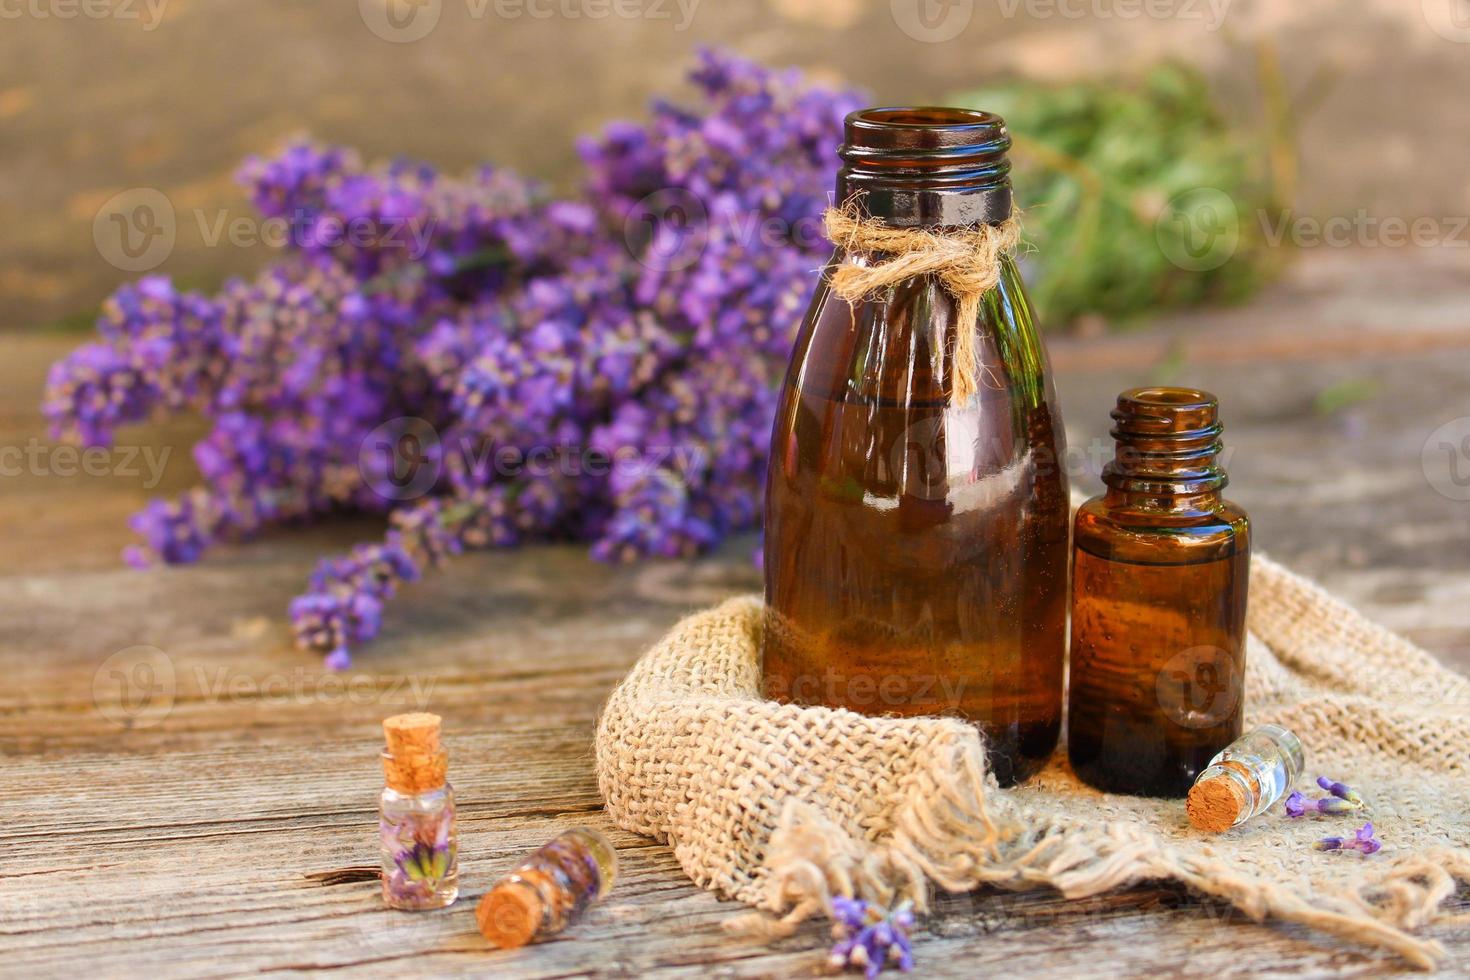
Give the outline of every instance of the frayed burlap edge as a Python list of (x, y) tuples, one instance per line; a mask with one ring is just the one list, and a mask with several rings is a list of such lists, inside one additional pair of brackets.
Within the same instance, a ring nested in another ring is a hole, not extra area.
[[(763, 617), (759, 599), (738, 598), (686, 619), (642, 658), (611, 696), (599, 721), (596, 742), (597, 777), (609, 814), (620, 827), (665, 841), (695, 883), (782, 917), (741, 917), (736, 929), (786, 935), (841, 893), (887, 902), (903, 896), (926, 910), (931, 887), (957, 894), (985, 886), (1016, 890), (1048, 886), (1072, 899), (1144, 881), (1172, 880), (1233, 905), (1254, 920), (1279, 919), (1392, 952), (1417, 967), (1431, 970), (1444, 954), (1440, 944), (1409, 932), (1438, 920), (1440, 906), (1470, 874), (1470, 850), (1449, 847), (1405, 855), (1368, 867), (1355, 885), (1326, 894), (1305, 892), (1301, 882), (1249, 874), (1199, 848), (1180, 848), (1139, 823), (1082, 821), (1037, 813), (999, 789), (988, 775), (977, 730), (953, 719), (872, 718), (841, 710), (775, 704), (759, 699), (758, 649)], [(1429, 655), (1364, 619), (1266, 558), (1253, 562), (1253, 624), (1263, 622), (1288, 645), (1321, 628), (1349, 652), (1410, 662)], [(1314, 722), (1349, 731), (1358, 723), (1349, 705), (1326, 698), (1314, 702)]]
[(1034, 816), (1023, 807), (987, 806), (987, 796), (1001, 791), (976, 780), (975, 768), (984, 763), (978, 742), (955, 745), (954, 779), (936, 778), (933, 798), (915, 797), (898, 821), (901, 828), (887, 844), (862, 847), (813, 808), (796, 800), (788, 801), (767, 853), (768, 879), (756, 905), (781, 917), (754, 914), (730, 922), (731, 931), (775, 938), (791, 934), (802, 921), (829, 908), (833, 895), (860, 895), (886, 904), (903, 897), (925, 910), (931, 884), (953, 894), (984, 886), (1016, 891), (1048, 886), (1072, 900), (1147, 881), (1176, 880), (1202, 895), (1225, 901), (1256, 921), (1273, 919), (1305, 925), (1353, 942), (1391, 951), (1419, 969), (1434, 970), (1445, 953), (1439, 943), (1409, 933), (1435, 920), (1438, 907), (1456, 892), (1457, 881), (1470, 881), (1470, 850), (1450, 848), (1398, 858), (1345, 895), (1302, 894), (1300, 886), (1241, 873), (1227, 862), (1187, 853), (1167, 845), (1148, 829), (1124, 821), (1101, 825)]

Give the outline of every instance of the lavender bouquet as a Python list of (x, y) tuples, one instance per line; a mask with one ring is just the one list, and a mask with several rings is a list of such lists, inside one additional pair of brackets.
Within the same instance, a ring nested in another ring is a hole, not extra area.
[(546, 539), (587, 541), (595, 558), (612, 561), (693, 554), (757, 522), (776, 382), (817, 270), (828, 254), (816, 224), (833, 181), (842, 116), (861, 104), (856, 93), (809, 88), (795, 72), (773, 72), (725, 53), (705, 51), (690, 76), (701, 98), (694, 108), (658, 102), (647, 124), (618, 123), (581, 145), (586, 191), (575, 200), (550, 199), (538, 185), (491, 166), (456, 179), (417, 163), (366, 166), (351, 150), (297, 142), (271, 158), (247, 160), (240, 174), (262, 216), (287, 222), (290, 244), (280, 261), (251, 281), (231, 281), (215, 297), (180, 291), (162, 276), (122, 286), (103, 306), (96, 340), (52, 367), (43, 408), (57, 436), (105, 446), (119, 427), (170, 412), (200, 412), (213, 428), (193, 449), (204, 483), (173, 500), (154, 500), (130, 522), (143, 541), (124, 556), (136, 565), (195, 562), (214, 542), (345, 510), (387, 514), (386, 536), (321, 563), (289, 610), (299, 645), (322, 652), (333, 669), (350, 665), (349, 649), (374, 637), (395, 588), (464, 548), (508, 547)]

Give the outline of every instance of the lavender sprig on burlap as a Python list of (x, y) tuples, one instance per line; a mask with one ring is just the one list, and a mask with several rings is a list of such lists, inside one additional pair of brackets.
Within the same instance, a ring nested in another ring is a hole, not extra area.
[(1295, 819), (1310, 813), (1337, 815), (1354, 812), (1362, 808), (1361, 804), (1357, 804), (1335, 796), (1312, 799), (1307, 797), (1299, 791), (1293, 791), (1284, 802), (1285, 814), (1290, 818)]
[(1348, 785), (1325, 776), (1319, 776), (1317, 781), (1318, 786), (1332, 795), (1354, 805), (1357, 809), (1363, 807), (1365, 802), (1360, 792)]
[(1376, 837), (1373, 824), (1369, 822), (1364, 824), (1355, 832), (1354, 836), (1346, 838), (1335, 836), (1323, 838), (1314, 845), (1315, 849), (1324, 851), (1341, 850), (1356, 850), (1365, 855), (1370, 855), (1380, 850), (1383, 843)]

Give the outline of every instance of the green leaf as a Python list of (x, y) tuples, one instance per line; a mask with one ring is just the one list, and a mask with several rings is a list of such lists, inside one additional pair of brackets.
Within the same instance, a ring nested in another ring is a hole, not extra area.
[[(1056, 85), (1017, 83), (986, 88), (954, 96), (957, 104), (995, 111), (1005, 117), (1013, 137), (1014, 185), (1027, 239), (1038, 248), (1023, 261), (1032, 297), (1044, 322), (1059, 326), (1085, 314), (1098, 314), (1110, 322), (1126, 322), (1161, 309), (1240, 299), (1249, 295), (1284, 262), (1285, 250), (1266, 247), (1256, 215), (1273, 204), (1267, 173), (1267, 147), (1257, 137), (1225, 121), (1202, 74), (1188, 66), (1165, 62), (1136, 78), (1115, 77)], [(1215, 254), (1229, 258), (1211, 269), (1192, 268), (1188, 256), (1200, 231), (1193, 213), (1170, 208), (1202, 189), (1214, 189), (1233, 205), (1236, 240)]]
[(1330, 385), (1319, 392), (1314, 400), (1314, 408), (1318, 415), (1328, 416), (1376, 397), (1382, 387), (1377, 381), (1367, 378), (1351, 378)]

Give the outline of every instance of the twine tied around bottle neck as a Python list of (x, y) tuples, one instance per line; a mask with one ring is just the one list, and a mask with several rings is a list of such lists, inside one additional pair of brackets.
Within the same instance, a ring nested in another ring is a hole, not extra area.
[[(967, 402), (978, 389), (976, 374), (975, 326), (982, 297), (999, 283), (1003, 258), (1014, 250), (1020, 239), (1020, 222), (1015, 214), (1000, 224), (936, 231), (919, 228), (898, 228), (861, 215), (853, 206), (827, 209), (824, 215), (825, 236), (849, 255), (858, 254), (891, 256), (866, 267), (845, 261), (832, 272), (831, 290), (851, 304), (876, 291), (918, 276), (934, 275), (957, 304), (956, 332), (952, 354), (952, 397), (959, 403)], [(944, 343), (943, 337), (936, 337), (936, 347)]]

